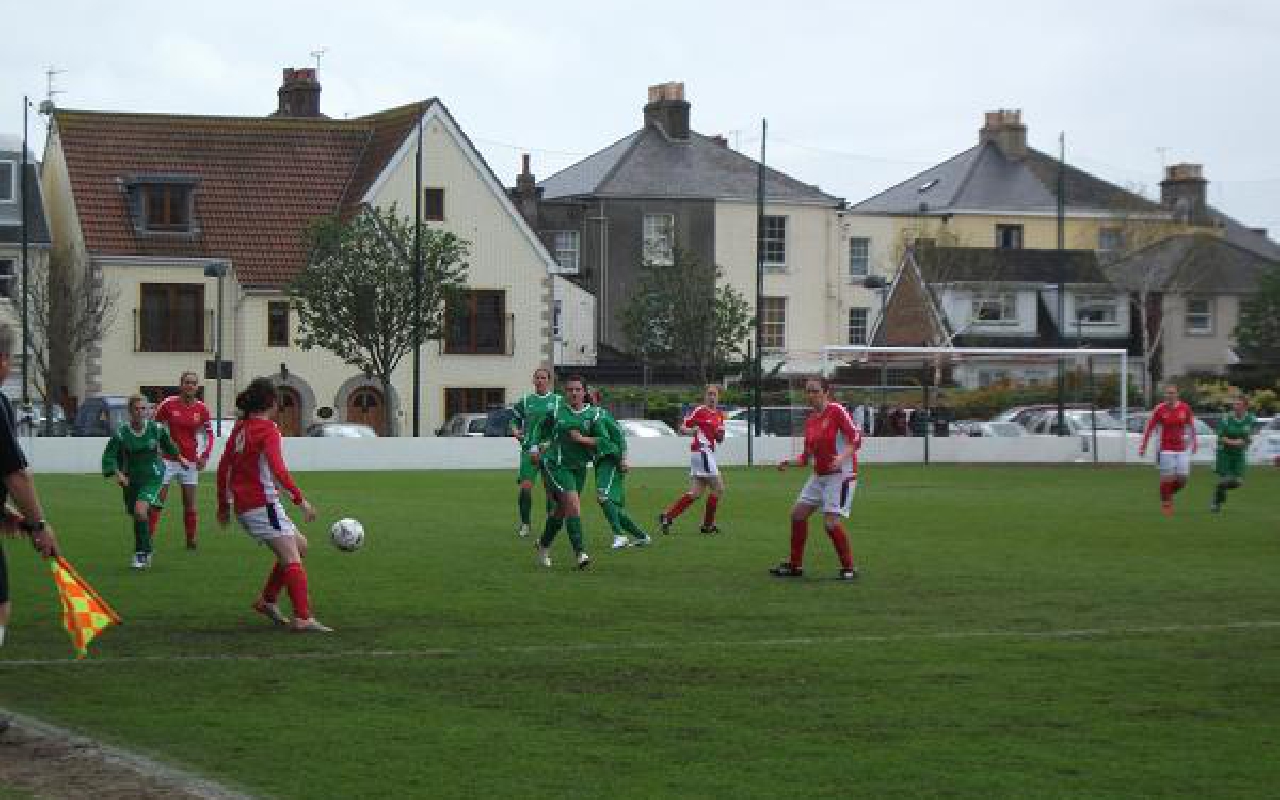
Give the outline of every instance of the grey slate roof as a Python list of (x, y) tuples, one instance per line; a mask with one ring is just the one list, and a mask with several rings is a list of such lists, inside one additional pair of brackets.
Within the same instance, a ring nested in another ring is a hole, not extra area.
[[(44, 213), (39, 183), (35, 163), (29, 162), (26, 169), (25, 178), (30, 205), (28, 221), (28, 242), (33, 245), (49, 245), (51, 240)], [(19, 244), (21, 240), (21, 186), (14, 203), (0, 203), (0, 244)], [(0, 152), (0, 160), (13, 160), (20, 165), (20, 146), (11, 153)]]
[[(700, 134), (691, 133), (689, 140), (672, 139), (654, 127), (647, 127), (540, 182), (545, 200), (586, 196), (613, 197), (656, 197), (754, 200), (757, 192), (758, 162)], [(765, 192), (769, 200), (836, 206), (844, 201), (775, 170), (766, 168)]]
[(945, 247), (917, 247), (916, 260), (923, 276), (929, 283), (976, 282), (988, 283), (997, 282), (1052, 284), (1060, 281), (1073, 284), (1109, 284), (1109, 279), (1099, 264), (1095, 252), (1090, 250), (1048, 250)]
[[(1028, 147), (1026, 158), (1011, 161), (993, 142), (979, 144), (852, 207), (855, 213), (878, 214), (939, 214), (969, 211), (990, 211), (1010, 213), (1057, 213), (1057, 159)], [(1115, 211), (1118, 207), (1128, 211), (1163, 212), (1159, 205), (1067, 164), (1063, 172), (1067, 212), (1092, 211)]]
[(1136, 290), (1146, 283), (1150, 289), (1246, 294), (1255, 291), (1261, 271), (1280, 267), (1280, 260), (1267, 258), (1226, 238), (1203, 233), (1173, 236), (1149, 246), (1107, 267), (1107, 272), (1117, 284)]

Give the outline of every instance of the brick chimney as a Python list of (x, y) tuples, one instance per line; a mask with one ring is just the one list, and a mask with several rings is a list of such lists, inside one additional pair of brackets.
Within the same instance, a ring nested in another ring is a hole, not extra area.
[(995, 111), (986, 112), (984, 126), (980, 131), (979, 140), (980, 144), (993, 142), (1007, 159), (1017, 161), (1024, 159), (1027, 153), (1026, 125), (1021, 122), (1021, 110), (1000, 109)]
[(278, 110), (271, 116), (286, 117), (319, 118), (323, 116), (320, 111), (320, 102), (321, 86), (316, 78), (316, 70), (312, 68), (284, 68), (282, 82), (278, 92)]
[(690, 105), (684, 98), (684, 84), (680, 82), (669, 82), (648, 87), (648, 102), (643, 108), (645, 126), (658, 126), (671, 139), (688, 140), (690, 136)]
[(1161, 182), (1161, 204), (1172, 212), (1177, 220), (1184, 223), (1196, 225), (1208, 224), (1209, 218), (1207, 207), (1207, 181), (1203, 176), (1203, 167), (1199, 164), (1182, 163), (1166, 166), (1165, 177)]
[(536, 185), (536, 180), (531, 171), (531, 161), (530, 154), (522, 154), (522, 171), (517, 175), (515, 188), (511, 191), (511, 196), (516, 206), (528, 224), (536, 230), (538, 226), (538, 208), (541, 191)]

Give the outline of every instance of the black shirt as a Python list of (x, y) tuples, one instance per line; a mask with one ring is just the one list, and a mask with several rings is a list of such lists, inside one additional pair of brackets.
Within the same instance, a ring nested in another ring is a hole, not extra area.
[[(26, 468), (28, 464), (17, 438), (14, 410), (7, 396), (0, 392), (0, 478), (7, 477), (13, 473)], [(8, 499), (8, 489), (0, 482), (0, 506)]]

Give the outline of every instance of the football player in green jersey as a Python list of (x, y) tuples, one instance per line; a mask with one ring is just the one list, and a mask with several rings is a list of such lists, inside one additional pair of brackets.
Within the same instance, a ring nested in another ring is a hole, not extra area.
[(551, 567), (549, 549), (561, 527), (566, 527), (575, 555), (577, 568), (584, 569), (589, 566), (591, 560), (585, 551), (581, 519), (580, 494), (586, 482), (587, 469), (592, 457), (598, 431), (598, 408), (585, 403), (586, 389), (584, 380), (579, 376), (572, 376), (564, 382), (566, 401), (541, 421), (536, 433), (537, 450), (534, 459), (540, 466), (548, 491), (554, 494), (557, 505), (547, 518), (543, 533), (538, 542), (538, 564)]
[[(520, 444), (520, 456), (517, 482), (519, 487), (518, 498), (519, 524), (518, 535), (524, 537), (530, 533), (533, 484), (539, 473), (538, 466), (533, 461), (533, 455), (537, 449), (536, 432), (545, 417), (553, 415), (564, 402), (563, 397), (551, 389), (552, 372), (544, 367), (540, 367), (533, 372), (533, 393), (524, 395), (513, 406), (513, 416), (511, 422), (511, 432)], [(549, 513), (553, 504), (549, 486), (546, 506)]]
[(1247, 398), (1240, 396), (1233, 401), (1231, 412), (1220, 421), (1217, 432), (1218, 437), (1215, 470), (1219, 479), (1211, 508), (1212, 512), (1220, 512), (1227, 499), (1227, 492), (1242, 486), (1247, 452), (1257, 418), (1249, 411)]
[(123, 491), (126, 513), (133, 517), (135, 541), (134, 557), (131, 566), (135, 569), (145, 569), (151, 567), (152, 543), (148, 519), (151, 509), (160, 507), (162, 503), (159, 498), (165, 472), (161, 451), (189, 468), (193, 465), (181, 453), (165, 427), (147, 418), (147, 402), (142, 396), (134, 395), (129, 398), (128, 406), (129, 420), (121, 425), (107, 442), (102, 458), (102, 475), (114, 478)]
[(614, 535), (612, 549), (621, 549), (630, 546), (648, 546), (652, 541), (648, 534), (635, 523), (626, 510), (625, 479), (630, 468), (628, 463), (626, 437), (613, 417), (596, 399), (598, 428), (594, 458), (597, 499)]

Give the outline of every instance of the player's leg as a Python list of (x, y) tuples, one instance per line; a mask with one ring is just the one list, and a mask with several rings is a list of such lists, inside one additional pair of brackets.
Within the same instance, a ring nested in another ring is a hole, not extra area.
[(197, 546), (198, 516), (197, 506), (198, 474), (194, 466), (182, 472), (181, 487), (183, 506), (184, 531), (187, 549), (194, 550)]
[(517, 479), (518, 487), (518, 495), (517, 502), (519, 521), (518, 535), (524, 537), (530, 533), (533, 485), (538, 472), (537, 468), (532, 462), (531, 454), (522, 449)]
[[(1186, 451), (1175, 453), (1174, 466), (1174, 477), (1171, 488), (1171, 498), (1184, 488), (1188, 484), (1191, 467), (1191, 454)], [(1170, 510), (1173, 504), (1170, 500)]]
[(1219, 478), (1215, 491), (1214, 499), (1211, 510), (1215, 512), (1219, 512), (1228, 499), (1228, 491), (1242, 487), (1246, 459), (1244, 450), (1233, 452), (1224, 450), (1218, 453), (1215, 470)]
[[(291, 629), (298, 632), (332, 632), (329, 628), (314, 618), (309, 599), (308, 577), (302, 559), (305, 549), (305, 540), (278, 504), (270, 504), (263, 509), (266, 515), (266, 523), (272, 530), (273, 535), (268, 535), (262, 539), (276, 557), (276, 562), (268, 579), (262, 600), (265, 600), (266, 589), (274, 585), (276, 580), (282, 583), (289, 596), (294, 612)], [(274, 620), (274, 615), (259, 609), (261, 613), (265, 613)], [(277, 568), (281, 572), (276, 576)]]
[(0, 548), (0, 646), (3, 646), (8, 622), (10, 618), (11, 608), (9, 593), (7, 566), (2, 545)]
[(648, 533), (639, 526), (630, 515), (626, 507), (626, 496), (625, 491), (626, 473), (619, 472), (618, 479), (613, 486), (610, 499), (616, 511), (623, 530), (632, 537), (634, 546), (647, 546), (653, 542)]
[(135, 542), (135, 556), (133, 565), (135, 569), (145, 569), (150, 567), (153, 549), (152, 539), (149, 521), (150, 515), (154, 507), (144, 498), (144, 493), (140, 490), (134, 497), (132, 514)]
[(1158, 455), (1159, 481), (1159, 490), (1162, 514), (1171, 515), (1173, 508), (1173, 497), (1177, 480), (1176, 474), (1177, 470), (1177, 453), (1169, 451), (1160, 451)]
[(543, 467), (542, 476), (546, 487), (548, 500), (548, 511), (544, 525), (544, 530), (537, 543), (537, 561), (542, 566), (551, 567), (549, 549), (564, 524), (565, 512), (564, 498), (565, 490), (565, 479), (561, 470), (554, 470), (548, 467)]
[(581, 517), (580, 496), (586, 482), (586, 468), (568, 471), (572, 482), (570, 491), (564, 493), (565, 526), (572, 546), (575, 553), (576, 564), (579, 569), (585, 569), (590, 563), (590, 559), (585, 550), (584, 538)]
[(157, 505), (152, 507), (148, 519), (150, 532), (153, 539), (158, 529), (158, 525), (162, 510), (166, 501), (171, 481), (180, 474), (177, 469), (181, 465), (164, 459), (164, 473), (161, 479), (161, 485), (157, 496), (159, 501)]
[(693, 453), (691, 459), (690, 485), (688, 490), (684, 493), (669, 507), (659, 515), (659, 525), (663, 534), (669, 534), (672, 522), (700, 497), (704, 489), (703, 482), (699, 477), (701, 469), (701, 453)]
[(808, 532), (808, 520), (819, 505), (806, 497), (803, 489), (801, 496), (793, 506), (790, 515), (790, 540), (789, 559), (770, 569), (771, 574), (778, 577), (799, 577), (803, 575), (803, 561)]
[(624, 534), (618, 508), (612, 498), (612, 493), (621, 476), (617, 460), (611, 457), (598, 458), (595, 463), (595, 476), (597, 501), (613, 535), (612, 549), (621, 549), (627, 547), (629, 543), (628, 537)]
[(843, 525), (843, 520), (849, 516), (853, 497), (856, 486), (856, 480), (839, 475), (826, 476), (824, 491), (824, 499), (823, 512), (825, 529), (837, 552), (841, 565), (838, 577), (843, 580), (855, 580), (857, 574), (847, 533)]
[(725, 490), (723, 479), (718, 470), (718, 466), (713, 461), (712, 466), (715, 473), (713, 477), (702, 479), (708, 490), (701, 529), (702, 533), (711, 534), (718, 533), (719, 530), (715, 523), (719, 500)]

